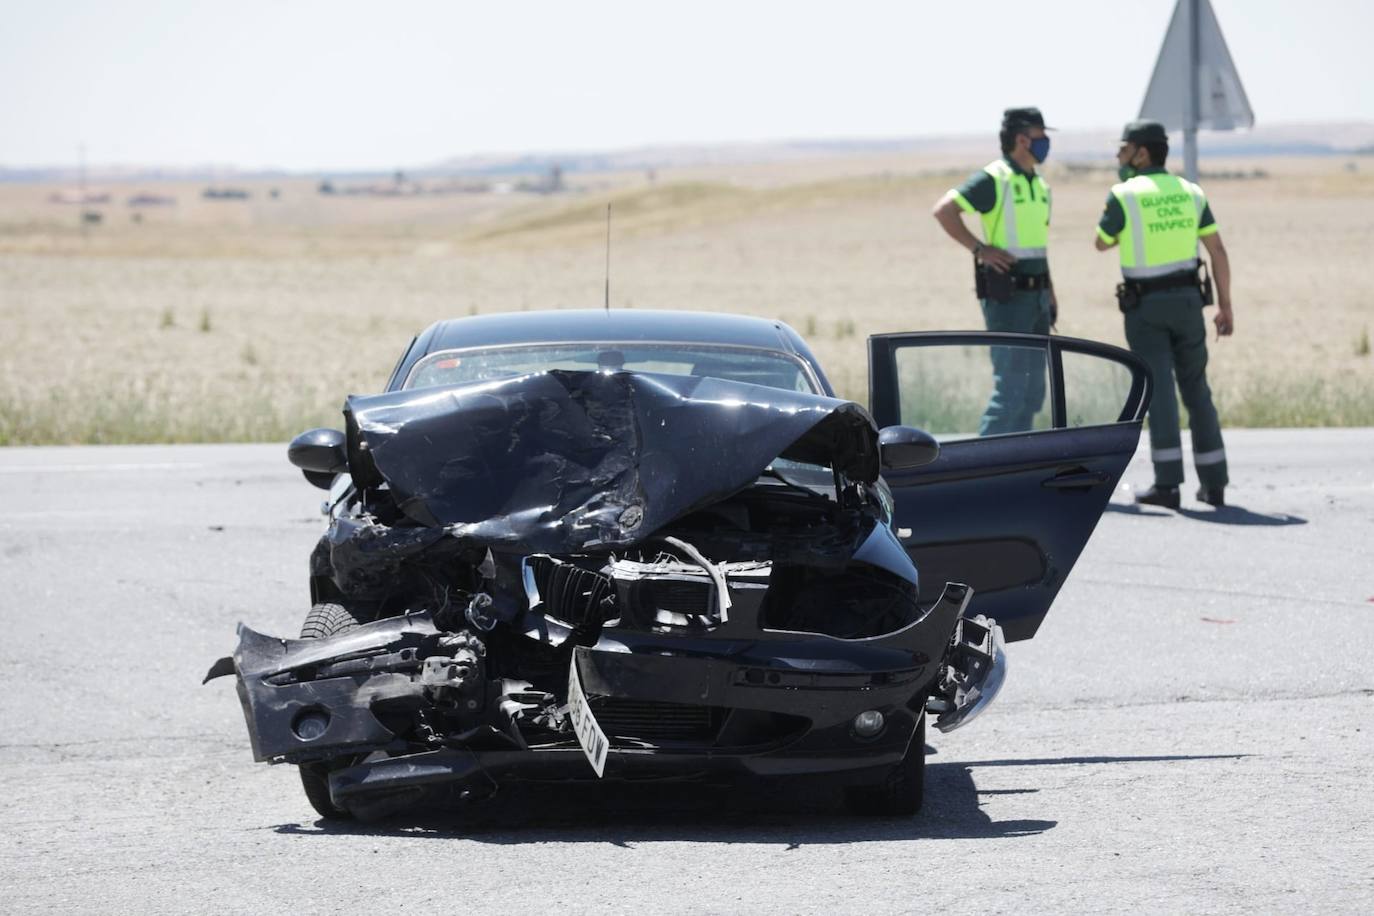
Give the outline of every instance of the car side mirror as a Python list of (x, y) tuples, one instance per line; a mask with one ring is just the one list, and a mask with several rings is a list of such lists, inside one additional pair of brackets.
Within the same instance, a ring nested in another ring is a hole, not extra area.
[(345, 434), (337, 429), (317, 428), (302, 433), (295, 437), (288, 446), (288, 459), (295, 466), (300, 468), (309, 482), (322, 489), (327, 489), (332, 485), (335, 475), (348, 472)]
[(937, 440), (926, 431), (910, 427), (897, 425), (884, 428), (880, 431), (879, 440), (881, 463), (885, 470), (902, 470), (916, 468), (930, 464), (938, 458), (940, 451), (940, 446)]

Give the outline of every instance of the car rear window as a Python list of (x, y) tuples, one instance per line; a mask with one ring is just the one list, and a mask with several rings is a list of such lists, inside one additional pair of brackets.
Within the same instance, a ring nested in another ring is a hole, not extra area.
[(530, 346), (441, 351), (429, 355), (415, 364), (404, 385), (406, 389), (452, 385), (511, 377), (555, 369), (590, 371), (598, 369), (710, 377), (796, 391), (818, 393), (813, 380), (801, 360), (784, 353), (744, 347), (717, 347), (675, 344), (668, 345), (557, 344)]

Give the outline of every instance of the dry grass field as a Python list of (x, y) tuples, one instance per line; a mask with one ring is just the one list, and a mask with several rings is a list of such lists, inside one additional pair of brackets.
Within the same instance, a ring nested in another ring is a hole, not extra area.
[[(336, 425), (344, 393), (377, 391), (410, 336), (435, 319), (492, 311), (602, 306), (604, 203), (614, 201), (612, 307), (733, 311), (785, 319), (810, 340), (844, 396), (866, 400), (865, 337), (881, 331), (978, 327), (968, 257), (942, 236), (928, 212), (935, 198), (978, 163), (923, 162), (876, 158), (661, 172), (653, 184), (640, 174), (593, 176), (575, 193), (543, 197), (515, 194), (401, 198), (324, 197), (306, 180), (282, 182), (278, 199), (257, 183), (248, 201), (204, 201), (198, 185), (115, 186), (102, 225), (80, 228), (77, 207), (48, 203), (52, 187), (0, 186), (0, 444), (281, 440), (310, 425)], [(1233, 163), (1268, 171), (1267, 179), (1205, 181), (1235, 270), (1236, 336), (1210, 345), (1212, 383), (1226, 424), (1258, 426), (1374, 425), (1374, 357), (1369, 353), (1373, 286), (1360, 267), (1374, 248), (1374, 162), (1325, 159)], [(1110, 177), (1048, 169), (1055, 193), (1052, 262), (1061, 304), (1060, 332), (1120, 343), (1121, 325), (1110, 291), (1117, 278), (1115, 255), (1094, 253), (1090, 241)], [(123, 199), (142, 189), (177, 195), (178, 206), (145, 210), (137, 223)]]

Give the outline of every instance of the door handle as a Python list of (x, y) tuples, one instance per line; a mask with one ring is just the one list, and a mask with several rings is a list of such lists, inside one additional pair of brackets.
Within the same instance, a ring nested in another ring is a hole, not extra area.
[(1106, 472), (1096, 471), (1088, 471), (1080, 469), (1060, 474), (1042, 481), (1042, 486), (1046, 488), (1066, 490), (1087, 489), (1098, 486), (1108, 481), (1109, 476)]

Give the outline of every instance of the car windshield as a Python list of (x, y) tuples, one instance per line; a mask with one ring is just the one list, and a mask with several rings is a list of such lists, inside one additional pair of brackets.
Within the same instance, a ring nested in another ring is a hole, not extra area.
[(408, 389), (452, 385), (511, 377), (553, 369), (630, 371), (686, 376), (703, 376), (801, 392), (818, 393), (810, 374), (800, 360), (785, 353), (745, 347), (717, 347), (693, 344), (632, 344), (582, 343), (440, 351), (426, 356), (411, 370), (404, 387)]

